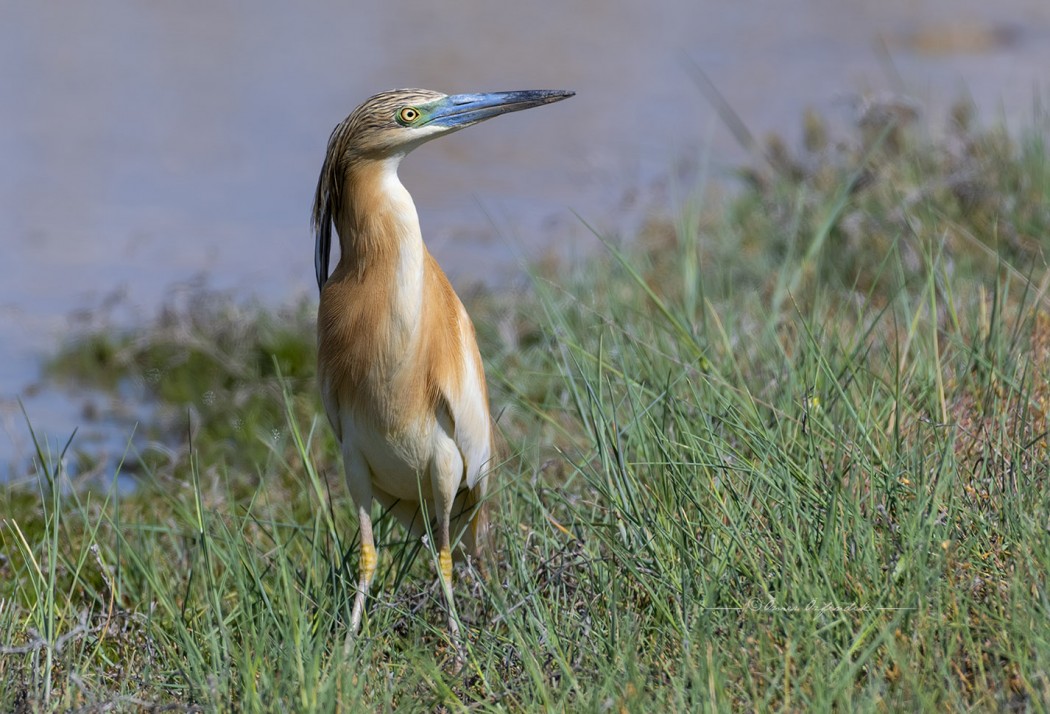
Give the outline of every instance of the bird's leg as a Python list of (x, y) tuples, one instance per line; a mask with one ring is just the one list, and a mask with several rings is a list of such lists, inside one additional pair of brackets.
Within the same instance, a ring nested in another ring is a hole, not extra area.
[(374, 542), (371, 515), (372, 499), (371, 472), (361, 455), (351, 448), (344, 448), (343, 458), (348, 489), (357, 508), (359, 524), (360, 542), (358, 587), (352, 611), (350, 627), (347, 637), (347, 648), (351, 639), (359, 631), (368, 591), (377, 567), (377, 555)]
[(458, 624), (452, 588), (453, 568), (450, 539), (450, 523), (449, 512), (438, 513), (438, 521), (436, 525), (435, 534), (441, 582), (448, 608), (449, 632), (454, 642), (458, 643)]
[(354, 635), (359, 631), (361, 620), (368, 591), (377, 567), (377, 554), (374, 543), (371, 519), (371, 498), (367, 505), (361, 504), (358, 508), (361, 541), (360, 548), (358, 590), (356, 595), (351, 617), (350, 636)]
[(455, 499), (455, 493), (445, 493), (449, 489), (443, 488), (441, 482), (435, 477), (434, 482), (434, 489), (435, 527), (433, 533), (436, 548), (439, 574), (448, 609), (449, 633), (454, 643), (459, 647), (459, 633), (458, 620), (455, 608), (452, 588), (453, 566), (451, 550), (450, 524), (452, 507)]

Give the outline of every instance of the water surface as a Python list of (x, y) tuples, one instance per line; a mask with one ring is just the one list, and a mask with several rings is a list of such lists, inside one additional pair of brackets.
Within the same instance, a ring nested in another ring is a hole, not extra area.
[(22, 396), (39, 431), (60, 441), (82, 420), (76, 402), (47, 391), (29, 396), (41, 362), (82, 315), (117, 295), (125, 323), (148, 318), (172, 288), (203, 276), (209, 286), (278, 305), (313, 290), (312, 239), (307, 228), (310, 203), (329, 130), (362, 99), (385, 88), (419, 86), (449, 92), (550, 87), (574, 89), (579, 94), (567, 102), (507, 117), (425, 146), (405, 162), (401, 176), (415, 197), (430, 248), (460, 286), (475, 280), (498, 286), (516, 279), (519, 253), (533, 259), (551, 248), (587, 250), (595, 242), (573, 211), (603, 230), (624, 230), (652, 204), (666, 209), (690, 189), (679, 168), (699, 166), (714, 176), (745, 158), (685, 69), (690, 61), (703, 69), (754, 132), (795, 132), (805, 106), (848, 121), (849, 97), (866, 92), (905, 92), (919, 99), (935, 118), (957, 97), (970, 95), (990, 121), (1002, 116), (1017, 127), (1031, 121), (1033, 101), (1046, 91), (1050, 52), (1050, 4), (1043, 0), (882, 0), (875, 2), (832, 0), (659, 0), (571, 0), (553, 5), (407, 0), (355, 3), (320, 0), (296, 4), (218, 0), (151, 3), (117, 0), (70, 3), (0, 3), (0, 425), (0, 463), (26, 450), (27, 438), (15, 400)]

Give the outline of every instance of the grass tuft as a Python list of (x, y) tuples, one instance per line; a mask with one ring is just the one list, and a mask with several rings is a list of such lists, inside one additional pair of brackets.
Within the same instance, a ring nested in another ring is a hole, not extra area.
[(331, 435), (320, 417), (312, 380), (313, 340), (309, 306), (277, 316), (206, 297), (138, 334), (92, 334), (55, 357), (52, 374), (141, 399), (153, 409), (131, 465), (140, 480), (133, 493), (85, 491), (41, 452), (36, 487), (0, 491), (0, 710), (161, 708), (190, 711), (585, 710), (589, 711), (1043, 709), (1050, 700), (1049, 511), (1050, 324), (1044, 254), (1050, 229), (1050, 179), (1043, 131), (1015, 142), (1001, 132), (975, 129), (960, 106), (945, 139), (935, 142), (891, 113), (869, 115), (854, 137), (832, 145), (817, 118), (808, 118), (805, 147), (795, 154), (776, 142), (738, 194), (709, 196), (671, 222), (654, 219), (633, 244), (539, 276), (525, 295), (477, 295), (472, 304), (507, 453), (495, 481), (495, 564), (486, 577), (463, 570), (454, 585), (468, 653), (461, 669), (445, 632), (441, 593), (429, 561), (387, 518), (379, 518), (380, 564), (362, 636), (343, 646), (356, 575), (356, 528)]

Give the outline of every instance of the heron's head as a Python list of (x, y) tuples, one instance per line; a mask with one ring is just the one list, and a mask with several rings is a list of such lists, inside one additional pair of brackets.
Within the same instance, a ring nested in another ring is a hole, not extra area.
[(453, 132), (499, 115), (555, 102), (573, 96), (575, 92), (562, 90), (532, 90), (448, 95), (424, 89), (399, 89), (376, 94), (365, 101), (332, 131), (316, 191), (313, 218), (317, 239), (315, 258), (319, 288), (328, 276), (328, 259), (332, 218), (342, 209), (342, 201), (348, 198), (345, 184), (351, 167), (360, 162), (394, 160), (394, 164), (415, 147), (438, 136)]
[(502, 114), (547, 104), (572, 96), (575, 92), (556, 90), (534, 90), (450, 95), (424, 89), (399, 89), (378, 94), (368, 99), (356, 109), (333, 131), (328, 150), (351, 162), (356, 158), (384, 158), (403, 155), (423, 142)]

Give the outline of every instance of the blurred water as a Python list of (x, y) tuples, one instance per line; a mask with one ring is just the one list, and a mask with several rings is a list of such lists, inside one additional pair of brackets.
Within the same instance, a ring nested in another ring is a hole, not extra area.
[(26, 390), (37, 380), (40, 360), (69, 331), (73, 314), (122, 294), (123, 321), (149, 317), (170, 289), (203, 274), (210, 286), (280, 304), (313, 289), (312, 242), (307, 223), (312, 194), (329, 130), (359, 102), (377, 90), (417, 85), (449, 92), (552, 87), (578, 91), (568, 102), (504, 118), (429, 145), (406, 161), (401, 176), (416, 198), (429, 246), (458, 284), (479, 280), (497, 286), (517, 276), (517, 253), (535, 258), (550, 248), (590, 246), (594, 241), (572, 211), (604, 230), (624, 229), (652, 202), (674, 201), (677, 170), (705, 155), (713, 173), (744, 158), (684, 68), (684, 57), (702, 67), (753, 131), (794, 131), (805, 106), (847, 118), (845, 98), (860, 91), (908, 91), (936, 114), (957, 97), (970, 94), (988, 118), (1024, 125), (1046, 84), (1050, 58), (1050, 4), (1043, 0), (848, 0), (656, 0), (570, 0), (556, 4), (395, 1), (352, 3), (318, 0), (298, 4), (218, 0), (148, 3), (114, 0), (73, 3), (0, 1), (0, 448), (1, 464), (29, 445), (15, 398), (22, 395), (36, 428), (58, 442), (83, 420), (77, 402), (53, 391)]

